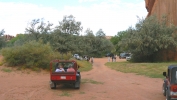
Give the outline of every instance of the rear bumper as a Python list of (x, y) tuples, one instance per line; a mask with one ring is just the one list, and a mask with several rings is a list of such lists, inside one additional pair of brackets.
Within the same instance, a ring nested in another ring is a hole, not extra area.
[(57, 84), (64, 83), (75, 83), (77, 81), (75, 80), (52, 80), (50, 81)]

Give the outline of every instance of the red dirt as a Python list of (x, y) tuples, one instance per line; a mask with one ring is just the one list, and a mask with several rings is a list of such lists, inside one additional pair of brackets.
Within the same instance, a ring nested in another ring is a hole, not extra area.
[[(94, 61), (93, 68), (91, 71), (85, 72), (81, 72), (82, 78), (83, 79), (88, 79), (92, 80), (103, 83), (101, 84), (93, 84), (93, 82), (83, 83), (81, 84), (80, 89), (72, 89), (74, 88), (64, 86), (58, 87), (54, 90), (50, 89), (49, 84), (49, 72), (47, 72), (43, 71), (39, 73), (30, 71), (22, 71), (11, 69), (14, 71), (10, 72), (6, 72), (1, 70), (7, 67), (1, 66), (0, 67), (0, 100), (165, 100), (165, 98), (162, 94), (162, 86), (163, 80), (158, 78), (149, 78), (144, 76), (132, 74), (133, 73), (126, 73), (118, 72), (109, 68), (103, 64), (107, 62), (107, 58), (95, 58)], [(119, 61), (124, 61), (121, 59), (116, 59)], [(1, 56), (0, 59), (2, 58)], [(66, 95), (68, 94), (69, 96)]]

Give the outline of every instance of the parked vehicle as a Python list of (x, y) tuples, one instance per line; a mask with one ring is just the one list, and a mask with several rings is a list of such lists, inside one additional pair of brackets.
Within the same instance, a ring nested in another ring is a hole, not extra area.
[(80, 56), (78, 55), (80, 54), (74, 54), (74, 58), (78, 60), (82, 60), (84, 59)]
[(104, 56), (109, 57), (111, 57), (115, 54), (109, 53), (108, 53)]
[(166, 100), (177, 100), (177, 65), (170, 65), (169, 67), (168, 65), (167, 72), (163, 72), (163, 76), (165, 76), (165, 77), (162, 87), (163, 95), (166, 96)]
[(76, 58), (77, 59), (79, 55), (78, 54), (74, 54), (74, 58)]
[(125, 60), (130, 61), (132, 57), (132, 54), (131, 54), (125, 58), (127, 59)]
[(130, 53), (121, 53), (120, 52), (119, 59), (127, 59), (125, 58), (130, 56)]
[[(54, 60), (50, 62), (50, 85), (51, 89), (55, 89), (57, 85), (62, 84), (70, 84), (74, 86), (74, 88), (80, 89), (78, 88), (80, 88), (81, 76), (79, 69), (78, 71), (79, 67), (80, 66), (78, 66), (76, 61), (72, 60)], [(56, 68), (57, 70), (58, 65), (62, 65), (65, 71), (66, 72), (55, 72)], [(72, 72), (67, 72), (67, 70), (70, 66), (71, 67), (72, 64), (72, 68), (76, 71)]]

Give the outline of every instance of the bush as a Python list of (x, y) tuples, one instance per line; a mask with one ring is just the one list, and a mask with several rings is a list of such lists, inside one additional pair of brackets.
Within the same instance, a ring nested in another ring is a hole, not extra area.
[(22, 66), (22, 65), (28, 68), (32, 68), (36, 67), (40, 68), (47, 69), (49, 68), (49, 64), (52, 59), (57, 59), (61, 58), (61, 54), (52, 50), (50, 45), (48, 44), (43, 44), (42, 42), (30, 41), (21, 46), (17, 46), (5, 48), (2, 49), (1, 52), (4, 57), (4, 59), (9, 66)]

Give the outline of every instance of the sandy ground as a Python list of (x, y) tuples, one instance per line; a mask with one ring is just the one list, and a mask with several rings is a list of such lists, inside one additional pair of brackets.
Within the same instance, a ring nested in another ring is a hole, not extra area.
[[(107, 62), (107, 58), (95, 58), (94, 61), (93, 68), (91, 71), (85, 72), (81, 72), (82, 78), (83, 82), (85, 80), (89, 80), (96, 81), (97, 84), (92, 84), (95, 82), (88, 82), (86, 83), (82, 82), (80, 89), (75, 89), (69, 86), (61, 86), (54, 90), (50, 89), (49, 84), (50, 77), (48, 72), (43, 71), (39, 73), (30, 71), (25, 71), (13, 70), (12, 72), (8, 72), (2, 71), (2, 70), (7, 67), (1, 66), (0, 67), (0, 100), (165, 100), (165, 98), (162, 94), (162, 85), (163, 81), (162, 79), (154, 78), (149, 78), (144, 76), (132, 74), (133, 73), (126, 73), (118, 72), (109, 68), (103, 64)], [(117, 61), (123, 61), (123, 59), (117, 59)]]

